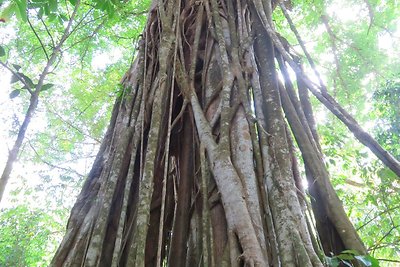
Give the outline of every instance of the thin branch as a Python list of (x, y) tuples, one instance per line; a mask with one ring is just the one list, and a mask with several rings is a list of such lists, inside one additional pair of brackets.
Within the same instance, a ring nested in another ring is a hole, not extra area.
[(337, 45), (335, 39), (336, 39), (332, 29), (329, 24), (328, 18), (326, 15), (322, 15), (321, 18), (321, 19), (324, 24), (328, 34), (330, 38), (329, 37), (331, 44), (332, 50), (336, 67), (336, 72), (343, 87), (343, 88), (347, 89), (347, 87), (345, 83), (341, 74), (341, 68), (339, 60)]
[(70, 20), (70, 14), (69, 16), (70, 11), (68, 6), (69, 2), (68, 4), (69, 1), (68, 0), (64, 0), (64, 2), (67, 12), (69, 18)]
[(53, 38), (46, 24), (42, 18), (40, 18), (40, 20), (45, 28), (46, 31), (48, 35), (51, 40), (52, 45), (53, 49), (55, 47), (55, 43)]
[(67, 172), (71, 172), (82, 178), (86, 176), (82, 174), (71, 168), (67, 168), (59, 166), (60, 165), (55, 165), (44, 159), (42, 157), (37, 151), (34, 147), (30, 141), (28, 141), (29, 145), (34, 152), (35, 154), (39, 159), (41, 161), (50, 167), (55, 169), (59, 169)]
[(368, 248), (368, 251), (375, 251), (377, 249), (381, 248), (383, 244), (381, 243), (385, 238), (391, 234), (393, 230), (397, 229), (400, 225), (396, 225), (398, 226), (392, 226), (390, 230), (385, 233), (378, 241), (374, 242), (375, 243), (372, 247)]
[[(295, 72), (298, 73), (307, 87), (317, 98), (321, 102), (338, 118), (342, 121), (360, 142), (366, 146), (388, 167), (400, 178), (400, 162), (391, 154), (382, 147), (371, 135), (364, 131), (354, 118), (344, 109), (336, 101), (327, 91), (326, 86), (323, 84), (318, 86), (308, 78), (308, 77), (302, 70), (298, 64), (286, 50), (275, 32), (268, 23), (264, 25), (264, 27), (276, 48), (281, 54)], [(284, 5), (280, 5), (285, 9)]]
[[(80, 29), (80, 27), (79, 27), (86, 18), (93, 10), (93, 8), (89, 9), (87, 13), (83, 15), (82, 19), (79, 21), (78, 22), (74, 28), (72, 30), (70, 34), (71, 34), (76, 31)], [(83, 27), (87, 24), (85, 23), (82, 27)], [(71, 17), (73, 15), (72, 13)], [(94, 20), (96, 20), (95, 18)], [(71, 19), (70, 20), (71, 22)]]
[(93, 38), (100, 30), (104, 25), (107, 20), (108, 19), (104, 19), (95, 29), (92, 33), (72, 44), (64, 49), (62, 50), (65, 51), (66, 51), (70, 49), (80, 43), (85, 41), (85, 40)]
[(188, 104), (188, 100), (185, 98), (184, 99), (181, 110), (180, 111), (176, 117), (175, 118), (171, 125), (172, 130), (174, 128), (176, 124), (182, 116), (184, 113)]
[(49, 112), (56, 116), (60, 120), (69, 127), (75, 130), (84, 136), (89, 138), (93, 140), (99, 144), (101, 143), (101, 140), (99, 140), (82, 131), (81, 129), (77, 127), (72, 123), (65, 119), (60, 115), (56, 112), (52, 110), (49, 110)]
[(47, 61), (51, 60), (49, 58), (49, 56), (43, 43), (33, 26), (30, 21), (29, 16), (27, 16), (27, 21), (30, 27), (40, 44), (42, 48), (42, 50), (43, 50), (47, 60)]
[(341, 120), (360, 142), (367, 147), (389, 168), (400, 178), (400, 162), (391, 154), (382, 147), (371, 135), (364, 131), (354, 118), (342, 107), (336, 101), (332, 96), (327, 93), (321, 93), (309, 79), (303, 72), (301, 76), (308, 89), (313, 93), (315, 97), (329, 109), (337, 118)]
[(323, 82), (315, 64), (314, 61), (306, 48), (304, 43), (288, 12), (284, 4), (280, 2), (279, 3), (279, 4), (284, 15), (288, 22), (291, 29), (295, 35), (309, 63), (312, 68), (314, 73), (318, 79), (321, 89), (321, 91), (327, 91), (327, 90)]
[(372, 26), (374, 22), (375, 16), (373, 8), (369, 2), (368, 0), (363, 0), (363, 1), (366, 5), (368, 10), (370, 21), (368, 29), (367, 34), (368, 35)]

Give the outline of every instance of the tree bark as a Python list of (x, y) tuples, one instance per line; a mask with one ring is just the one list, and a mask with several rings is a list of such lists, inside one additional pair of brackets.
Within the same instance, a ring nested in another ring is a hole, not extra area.
[[(124, 96), (116, 102), (110, 126), (92, 170), (72, 211), (66, 234), (52, 262), (52, 266), (211, 266), (324, 266), (323, 254), (338, 253), (343, 249), (354, 249), (363, 254), (367, 251), (348, 218), (329, 180), (329, 175), (323, 161), (311, 107), (303, 87), (299, 85), (300, 100), (295, 91), (295, 85), (289, 80), (281, 49), (277, 47), (276, 36), (271, 17), (274, 5), (270, 2), (233, 0), (217, 1), (168, 0), (153, 2), (137, 59), (123, 78)], [(302, 179), (295, 156), (292, 133), (304, 159), (309, 184), (309, 188), (301, 189)], [(307, 216), (307, 202), (311, 202), (317, 226), (313, 226)], [(285, 84), (280, 84), (277, 77), (279, 71), (285, 76)], [(303, 190), (309, 191), (312, 197), (308, 199)], [(323, 247), (317, 246), (319, 237)], [(277, 71), (276, 60), (280, 63)]]

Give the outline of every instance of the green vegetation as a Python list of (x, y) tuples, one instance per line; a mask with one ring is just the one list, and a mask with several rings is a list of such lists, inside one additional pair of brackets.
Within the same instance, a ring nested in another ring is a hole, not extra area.
[(0, 266), (45, 266), (51, 257), (54, 249), (58, 244), (59, 240), (54, 238), (62, 233), (62, 229), (50, 215), (46, 211), (38, 209), (33, 209), (29, 207), (20, 205), (16, 207), (2, 210), (0, 217)]
[[(115, 99), (125, 96), (121, 81), (137, 52), (138, 42), (145, 23), (150, 1), (89, 0), (85, 1), (0, 0), (0, 118), (0, 160), (1, 171), (6, 164), (8, 152), (12, 148), (32, 100), (33, 91), (38, 91), (38, 105), (22, 142), (3, 198), (0, 203), (0, 266), (47, 266), (63, 236), (71, 208), (89, 171), (106, 130)], [(290, 13), (330, 92), (337, 100), (382, 146), (400, 160), (400, 6), (394, 1), (367, 0), (349, 1), (338, 0), (324, 1), (292, 0), (293, 7)], [(344, 125), (312, 98), (321, 144), (334, 187), (343, 203), (347, 213), (365, 244), (370, 256), (360, 255), (353, 251), (345, 251), (327, 258), (327, 263), (336, 267), (341, 262), (358, 261), (366, 266), (380, 266), (400, 266), (400, 179), (367, 149), (357, 141)], [(299, 56), (303, 53), (283, 14), (276, 11), (274, 20), (283, 36), (294, 46)], [(67, 37), (56, 52), (69, 21), (72, 25)], [(53, 53), (55, 58), (41, 83), (41, 77)], [(76, 15), (71, 21), (71, 14), (78, 4)], [(308, 66), (306, 72), (311, 73), (313, 69)], [(302, 56), (303, 63), (308, 61)]]

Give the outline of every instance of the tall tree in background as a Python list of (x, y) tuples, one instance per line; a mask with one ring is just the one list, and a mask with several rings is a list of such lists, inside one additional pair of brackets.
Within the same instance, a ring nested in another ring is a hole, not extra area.
[[(321, 82), (317, 85), (304, 74), (298, 57), (291, 52), (290, 45), (275, 31), (271, 15), (277, 4), (269, 1), (234, 1), (154, 0), (136, 59), (122, 81), (123, 90), (114, 107), (111, 122), (96, 159), (71, 214), (65, 236), (52, 262), (52, 266), (175, 266), (324, 266), (324, 254), (337, 254), (348, 248), (363, 254), (368, 253), (347, 216), (332, 186), (324, 163), (308, 94), (308, 89), (340, 119), (344, 122), (359, 140), (366, 145), (390, 168), (399, 176), (400, 172), (399, 162), (380, 147), (329, 94)], [(299, 148), (305, 165), (309, 198), (303, 187), (295, 151), (295, 141)], [(286, 11), (291, 3), (280, 4), (293, 30), (297, 33)], [(294, 81), (289, 75), (289, 68), (293, 69), (297, 77)], [(308, 201), (314, 215), (309, 214)], [(306, 53), (309, 62), (314, 65), (310, 56)]]

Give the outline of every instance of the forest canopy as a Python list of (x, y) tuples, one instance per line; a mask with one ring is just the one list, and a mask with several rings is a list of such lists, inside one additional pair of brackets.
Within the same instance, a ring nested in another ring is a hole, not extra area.
[[(258, 24), (266, 26), (249, 15), (255, 11), (243, 1), (233, 1), (244, 5), (231, 6), (230, 1), (179, 1), (179, 16), (173, 13), (173, 1), (165, 1), (166, 16), (153, 2), (132, 0), (82, 1), (0, 0), (0, 138), (0, 167), (2, 171), (0, 202), (0, 266), (47, 266), (64, 252), (59, 245), (66, 243), (65, 228), (75, 222), (71, 209), (79, 204), (99, 161), (98, 151), (105, 151), (107, 140), (112, 144), (109, 122), (118, 131), (117, 114), (122, 114), (136, 99), (134, 88), (142, 88), (133, 76), (144, 71), (144, 88), (149, 87), (150, 103), (163, 95), (165, 110), (160, 109), (160, 139), (165, 138), (164, 147), (158, 146), (154, 157), (165, 170), (153, 169), (173, 178), (153, 190), (165, 195), (158, 209), (151, 199), (151, 209), (160, 219), (159, 232), (174, 233), (174, 212), (185, 208), (170, 203), (181, 197), (177, 181), (189, 164), (196, 179), (185, 186), (192, 188), (186, 197), (195, 204), (186, 208), (191, 211), (187, 224), (204, 223), (214, 231), (202, 245), (203, 252), (218, 255), (218, 245), (203, 248), (221, 238), (212, 225), (212, 208), (229, 210), (220, 187), (217, 170), (212, 168), (225, 153), (231, 154), (234, 169), (240, 169), (240, 144), (220, 153), (218, 149), (225, 142), (234, 144), (240, 133), (229, 129), (246, 128), (254, 143), (262, 143), (263, 130), (271, 135), (273, 120), (264, 124), (258, 120), (263, 116), (257, 114), (260, 103), (270, 99), (256, 92), (252, 67), (244, 68), (253, 59), (262, 84), (262, 57), (251, 57), (251, 49), (261, 49), (264, 44), (253, 36), (243, 37), (243, 32)], [(274, 10), (269, 18), (278, 41), (268, 35), (277, 56), (272, 58), (278, 91), (284, 134), (287, 138), (293, 181), (301, 193), (296, 194), (307, 221), (318, 224), (318, 215), (311, 215), (314, 197), (310, 180), (310, 166), (294, 126), (296, 122), (289, 111), (298, 94), (301, 99), (299, 71), (307, 76), (305, 87), (318, 88), (308, 97), (315, 121), (308, 131), (315, 140), (313, 147), (326, 168), (329, 178), (347, 216), (365, 245), (365, 251), (342, 250), (323, 256), (317, 255), (325, 265), (353, 264), (357, 261), (364, 266), (396, 266), (400, 264), (400, 179), (396, 168), (400, 155), (400, 7), (396, 1), (362, 0), (294, 1), (272, 2)], [(131, 159), (151, 154), (151, 111), (153, 121), (157, 114), (155, 104), (142, 122), (138, 107), (137, 125), (142, 132), (136, 143), (132, 142), (127, 151), (138, 149), (130, 159), (143, 177), (147, 175), (145, 163)], [(172, 265), (170, 255), (177, 255), (170, 248), (175, 239), (155, 233), (159, 251), (153, 251), (159, 259)], [(202, 121), (197, 115), (193, 95), (197, 95), (209, 123), (215, 147), (206, 144), (207, 129), (203, 135), (199, 127)], [(212, 81), (213, 75), (204, 74), (207, 66), (219, 69), (214, 72), (224, 86), (215, 86), (218, 95), (201, 89), (203, 81)], [(232, 99), (227, 101), (234, 111), (232, 115), (214, 103), (215, 99), (224, 103), (223, 93), (229, 81), (228, 76), (232, 78)], [(236, 252), (242, 264), (248, 260), (240, 235), (236, 233), (238, 248)], [(216, 2), (226, 31), (219, 35), (217, 15), (207, 8), (215, 8)], [(255, 155), (249, 162), (255, 166), (251, 173), (264, 178), (258, 159)], [(211, 33), (196, 33), (195, 24), (200, 20)], [(240, 49), (235, 49), (232, 28), (237, 27)], [(170, 44), (171, 56), (163, 58), (163, 42)], [(194, 158), (193, 163), (177, 163), (189, 153)], [(274, 247), (261, 248), (268, 252), (266, 258), (274, 259)], [(225, 63), (221, 42), (229, 39)], [(188, 261), (205, 264), (206, 258), (196, 261), (188, 251)], [(222, 122), (230, 115), (232, 125), (226, 129)], [(186, 143), (193, 144), (193, 151), (185, 152)], [(196, 53), (191, 54), (197, 37), (199, 41)], [(164, 93), (155, 93), (157, 86), (166, 88)], [(149, 203), (148, 220), (154, 222)], [(246, 94), (240, 95), (241, 87), (249, 88)], [(187, 235), (188, 243), (193, 242), (192, 232)], [(327, 248), (323, 237), (319, 249)], [(237, 17), (228, 17), (232, 10), (236, 10)], [(193, 63), (190, 56), (202, 54)], [(195, 94), (183, 90), (193, 86)], [(290, 96), (290, 88), (300, 91)], [(223, 140), (224, 135), (232, 136), (230, 141)], [(240, 179), (247, 175), (237, 171)], [(209, 204), (210, 214), (203, 211)], [(215, 259), (209, 255), (208, 260), (213, 264)], [(244, 57), (235, 59), (235, 52)], [(186, 70), (188, 79), (181, 78)], [(172, 20), (168, 25), (168, 10)], [(205, 175), (209, 184), (202, 183)], [(170, 30), (171, 37), (162, 32)], [(298, 60), (297, 65), (287, 58)], [(174, 28), (182, 23), (182, 30)], [(214, 63), (214, 56), (222, 59)], [(257, 179), (257, 187), (264, 184)], [(211, 219), (202, 221), (206, 214)], [(210, 115), (210, 109), (219, 115)], [(143, 146), (149, 146), (144, 154)], [(311, 254), (310, 260), (317, 266)], [(234, 68), (237, 63), (241, 71)], [(348, 247), (340, 243), (337, 247)], [(194, 218), (197, 211), (201, 216)], [(358, 124), (354, 127), (353, 118)], [(110, 238), (107, 232), (104, 239)]]

